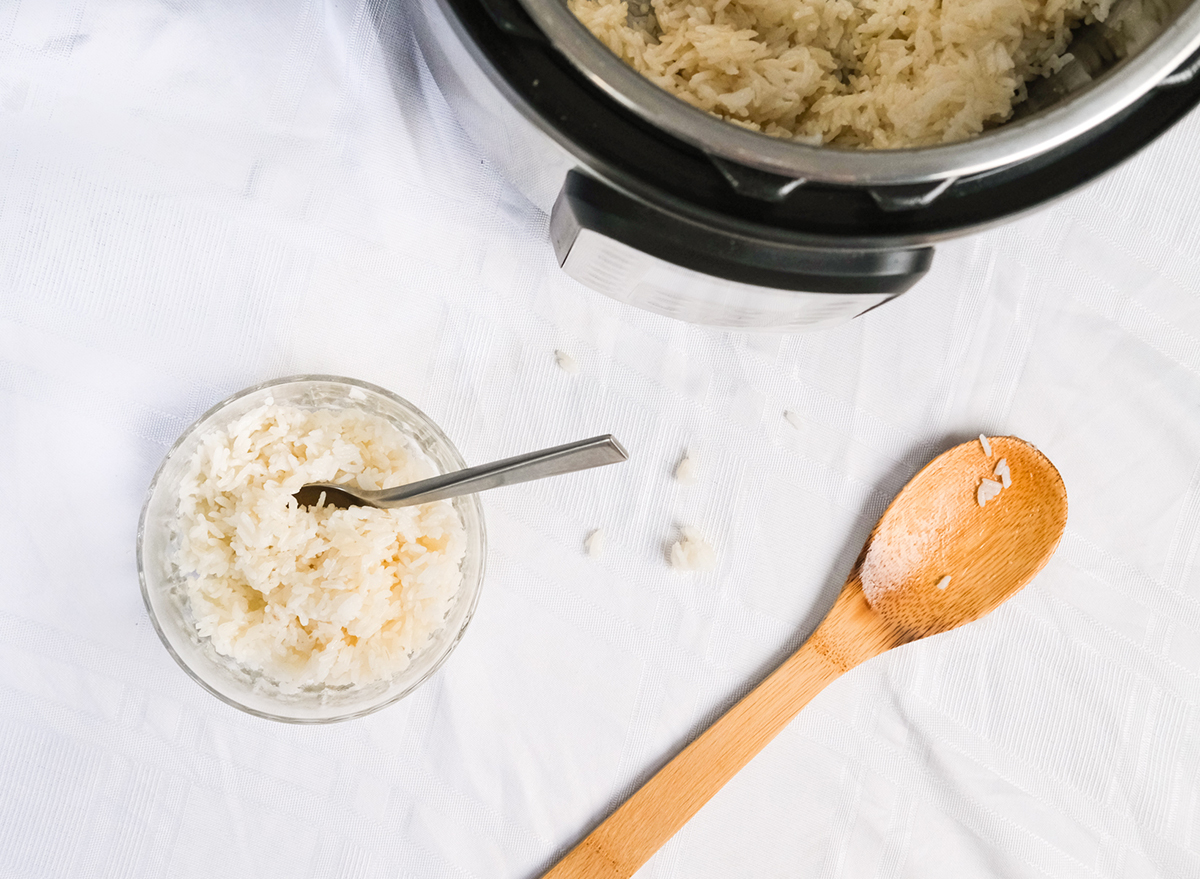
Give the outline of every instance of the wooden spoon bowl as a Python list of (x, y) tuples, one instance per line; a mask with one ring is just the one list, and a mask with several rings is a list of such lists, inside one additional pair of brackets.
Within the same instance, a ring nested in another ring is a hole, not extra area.
[[(913, 640), (957, 627), (987, 614), (1025, 585), (1044, 566), (1057, 546), (1067, 519), (1067, 498), (1062, 479), (1048, 459), (1029, 443), (1013, 437), (990, 438), (991, 456), (987, 456), (980, 441), (967, 442), (941, 454), (915, 475), (887, 509), (866, 542), (856, 570), (869, 605), (892, 628)], [(981, 478), (992, 478), (998, 462), (1007, 461), (1012, 484), (982, 506), (977, 499), (977, 486)], [(945, 576), (952, 578), (945, 588), (937, 587)]]
[[(1068, 501), (1062, 479), (1049, 460), (1031, 445), (1014, 437), (991, 438), (989, 456), (980, 440), (950, 448), (920, 471), (895, 498), (869, 536), (860, 557), (829, 613), (811, 636), (791, 657), (679, 754), (544, 875), (548, 879), (625, 879), (635, 872), (828, 684), (856, 665), (901, 644), (959, 627), (990, 612), (1029, 582), (1051, 557), (1065, 528)], [(995, 470), (1001, 460), (1007, 462), (1012, 483), (981, 506), (977, 497), (981, 479), (998, 479)]]

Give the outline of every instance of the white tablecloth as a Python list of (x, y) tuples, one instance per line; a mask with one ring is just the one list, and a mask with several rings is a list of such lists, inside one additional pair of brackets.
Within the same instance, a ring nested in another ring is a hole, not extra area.
[[(559, 272), (546, 240), (547, 218), (511, 189), (457, 126), (417, 56), (386, 63), (382, 44), (412, 50), (401, 1), (303, 0), (10, 0), (0, 4), (0, 869), (2, 877), (532, 877), (801, 641), (829, 606), (873, 521), (911, 474), (938, 450), (983, 431), (1029, 438), (1060, 467), (1070, 494), (1070, 523), (1058, 554), (1028, 589), (983, 622), (873, 660), (831, 686), (644, 868), (644, 877), (1200, 877), (1200, 163), (1197, 114), (1104, 180), (1023, 221), (939, 247), (931, 275), (903, 298), (838, 330), (797, 337), (734, 335), (671, 322), (598, 297)], [(134, 559), (135, 526), (146, 487), (169, 443), (208, 405), (245, 385), (300, 371), (345, 374), (391, 387), (433, 415), (473, 463), (611, 430), (633, 451), (629, 464), (485, 494), (490, 568), (477, 616), (450, 662), (415, 695), (366, 719), (320, 728), (285, 727), (238, 713), (193, 685), (160, 645), (141, 604)], [(673, 573), (664, 553), (682, 525), (696, 525), (717, 550), (712, 574)], [(700, 469), (696, 486), (680, 486), (670, 471), (689, 447)], [(587, 558), (582, 541), (596, 527), (609, 535), (604, 556)], [(576, 358), (576, 376), (555, 366), (555, 348)]]

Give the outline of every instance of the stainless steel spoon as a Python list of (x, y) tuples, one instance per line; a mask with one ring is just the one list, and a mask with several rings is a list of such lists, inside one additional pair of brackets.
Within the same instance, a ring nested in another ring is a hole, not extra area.
[(353, 506), (364, 506), (385, 508), (415, 505), (476, 492), (491, 488), (519, 483), (615, 463), (627, 460), (629, 454), (612, 435), (604, 435), (555, 447), (533, 452), (395, 487), (378, 490), (365, 490), (347, 485), (316, 483), (303, 486), (293, 495), (301, 506), (315, 506), (323, 502), (327, 506), (343, 509)]

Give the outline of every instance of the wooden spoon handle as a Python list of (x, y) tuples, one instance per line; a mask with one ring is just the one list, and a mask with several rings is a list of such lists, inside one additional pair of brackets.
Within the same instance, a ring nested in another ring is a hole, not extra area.
[(795, 717), (801, 708), (849, 668), (900, 643), (900, 639), (869, 609), (857, 580), (849, 582), (829, 613), (806, 643), (707, 730), (684, 749), (544, 875), (543, 879), (628, 879), (716, 793)]

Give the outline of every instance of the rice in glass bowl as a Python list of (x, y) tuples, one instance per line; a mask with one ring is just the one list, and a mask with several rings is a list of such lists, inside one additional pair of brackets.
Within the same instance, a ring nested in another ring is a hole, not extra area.
[(365, 715), (410, 693), (439, 667), (460, 639), (478, 601), (487, 545), (481, 505), (476, 494), (393, 511), (353, 507), (343, 511), (299, 508), (290, 496), (303, 482), (354, 482), (365, 488), (388, 487), (467, 466), (445, 434), (415, 406), (383, 388), (346, 378), (307, 374), (252, 386), (216, 405), (186, 430), (165, 458), (151, 484), (139, 526), (137, 550), (141, 589), (151, 620), (168, 651), (192, 678), (225, 702), (259, 717), (299, 723), (330, 722)]

